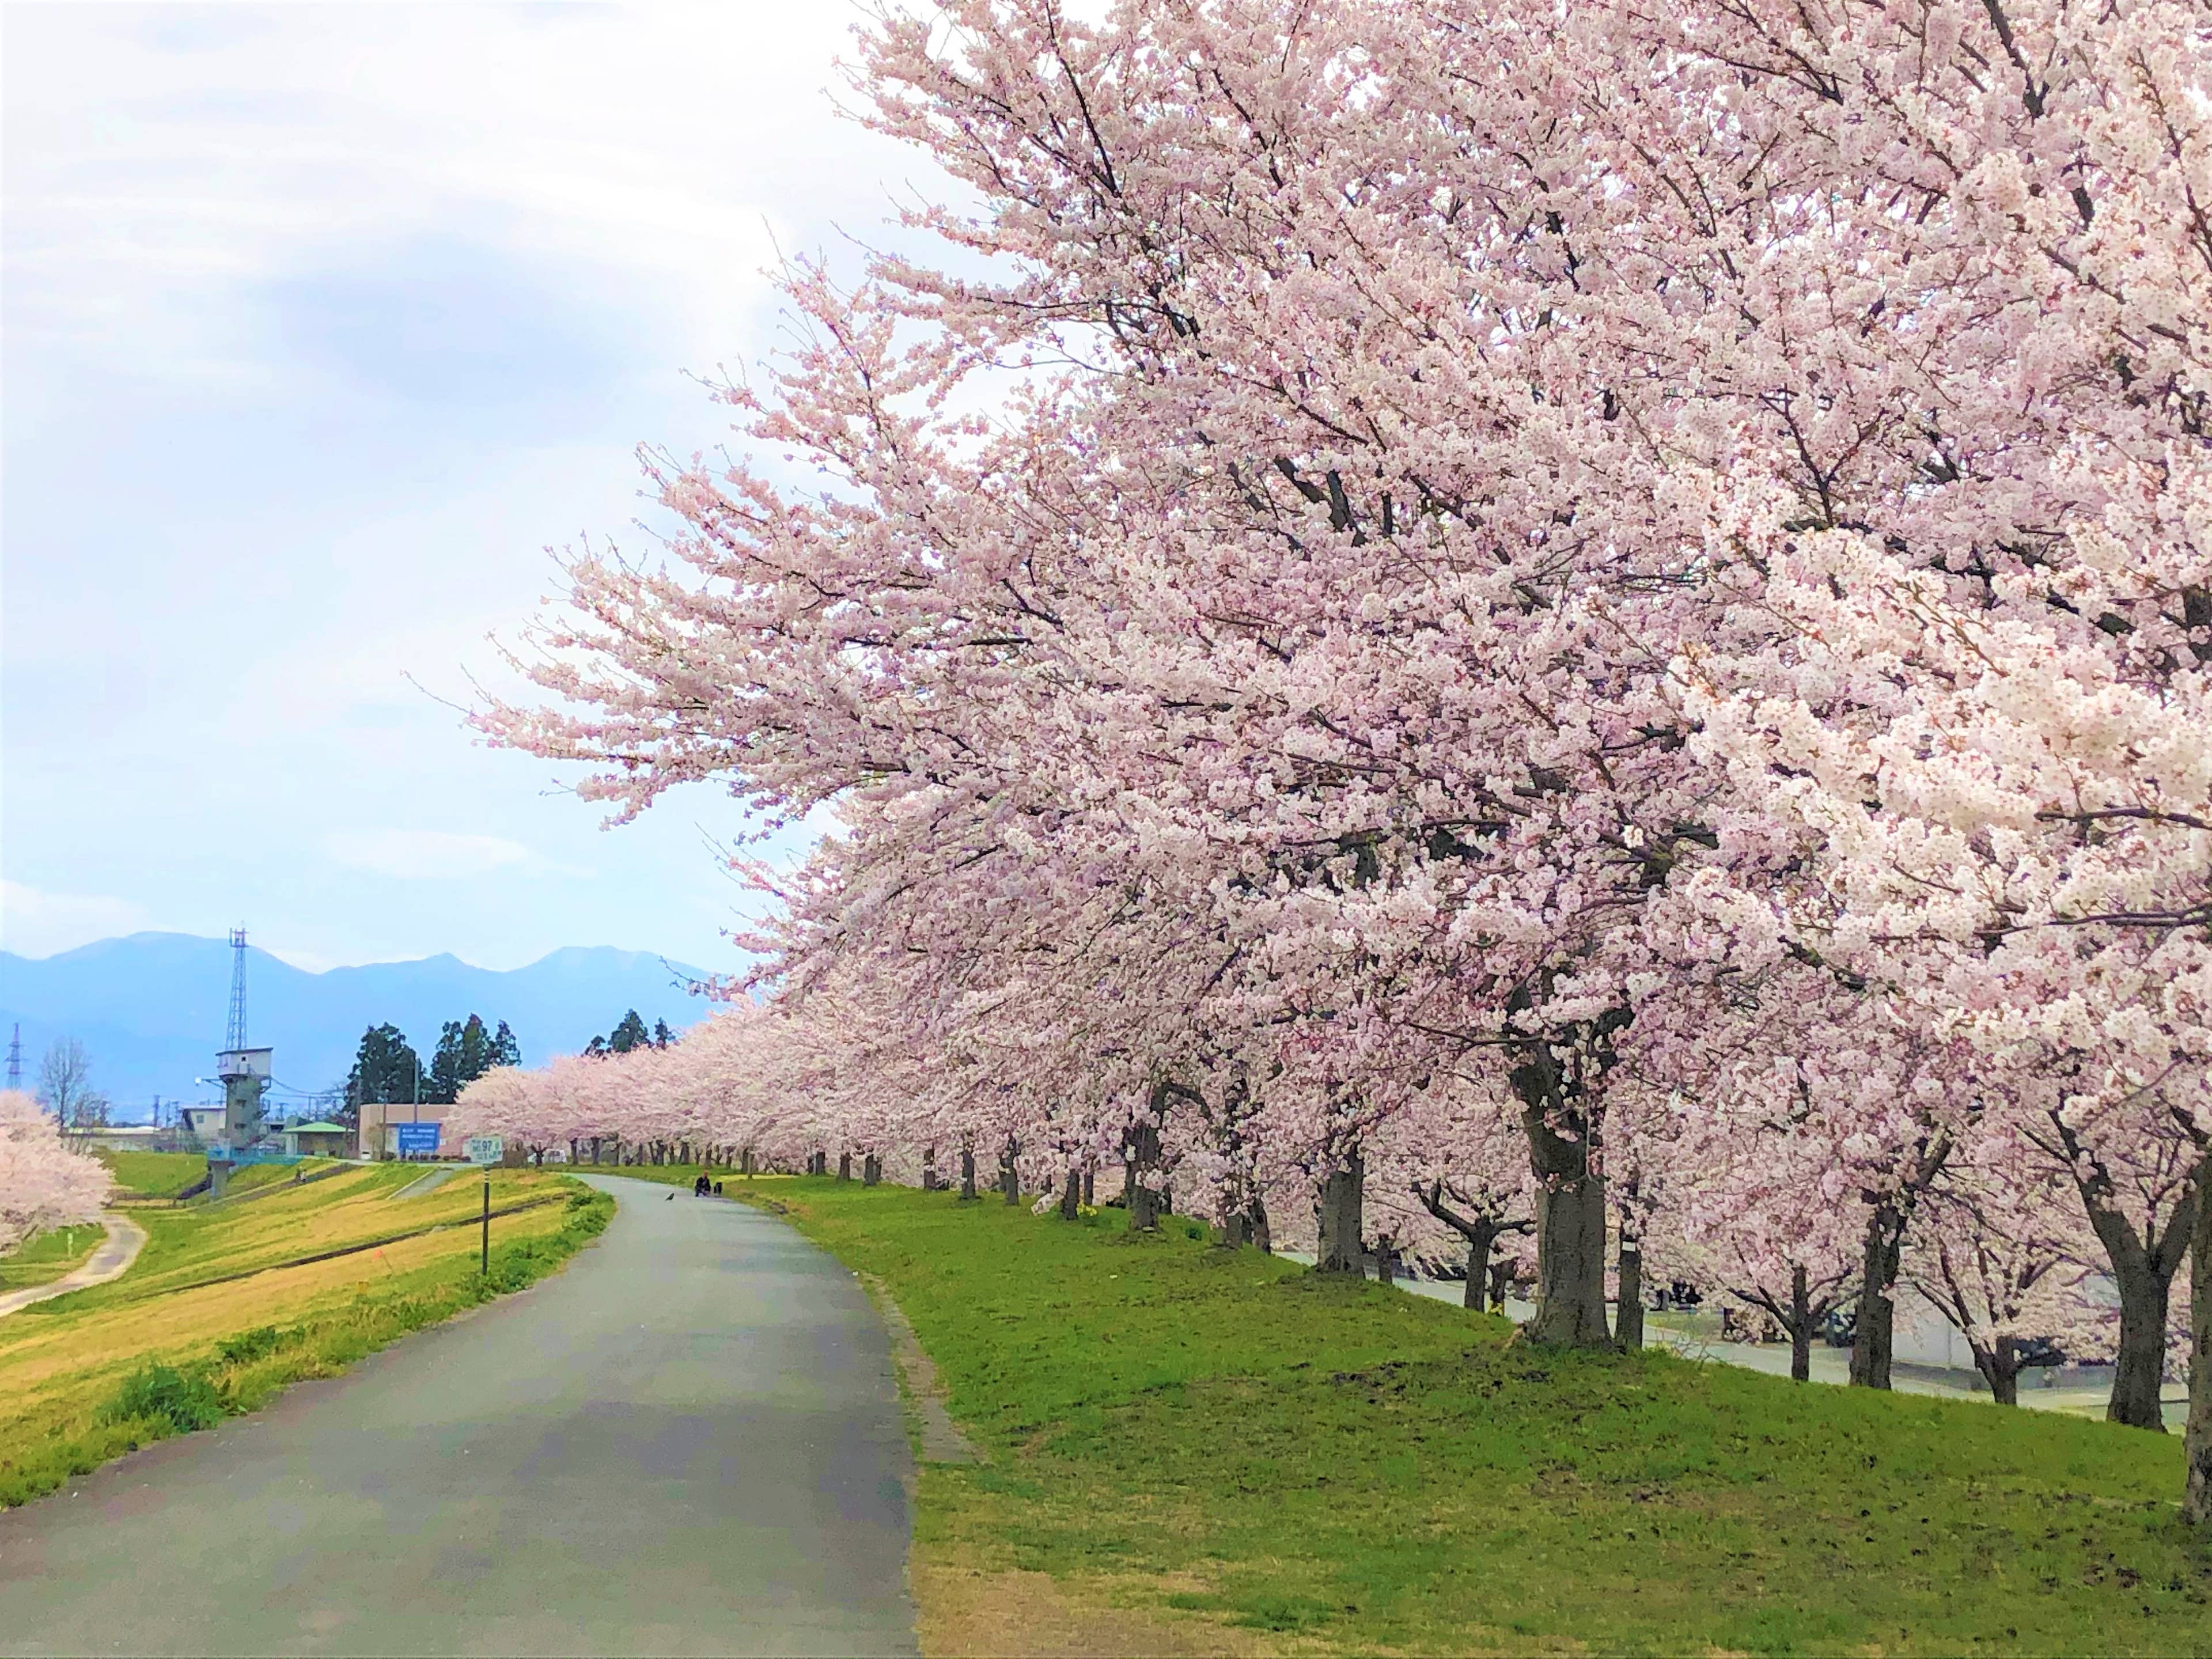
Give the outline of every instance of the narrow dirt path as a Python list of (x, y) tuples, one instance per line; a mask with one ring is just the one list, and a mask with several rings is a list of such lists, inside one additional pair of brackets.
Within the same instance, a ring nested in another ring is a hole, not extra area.
[(100, 1217), (106, 1231), (106, 1238), (85, 1263), (52, 1283), (0, 1295), (0, 1318), (35, 1304), (113, 1280), (130, 1269), (147, 1242), (147, 1233), (137, 1222), (111, 1212)]

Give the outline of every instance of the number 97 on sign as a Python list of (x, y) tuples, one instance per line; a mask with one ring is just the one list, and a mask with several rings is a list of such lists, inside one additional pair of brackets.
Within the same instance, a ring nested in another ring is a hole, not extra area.
[(503, 1136), (471, 1136), (465, 1143), (466, 1157), (471, 1164), (487, 1166), (499, 1164), (503, 1157), (504, 1149)]

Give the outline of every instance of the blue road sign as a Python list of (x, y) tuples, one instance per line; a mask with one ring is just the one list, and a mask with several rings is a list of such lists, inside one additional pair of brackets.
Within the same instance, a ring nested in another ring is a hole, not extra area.
[(410, 1122), (393, 1125), (398, 1152), (402, 1157), (435, 1156), (439, 1148), (441, 1125), (435, 1122), (422, 1123)]

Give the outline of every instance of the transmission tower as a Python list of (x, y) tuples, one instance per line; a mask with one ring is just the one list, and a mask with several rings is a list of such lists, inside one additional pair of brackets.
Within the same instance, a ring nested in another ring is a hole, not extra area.
[(7, 1088), (11, 1091), (20, 1091), (21, 1084), (21, 1048), (19, 1022), (14, 1025), (7, 1058)]
[(226, 1050), (238, 1053), (246, 1048), (246, 932), (241, 927), (231, 930), (229, 937), (234, 953), (234, 970), (231, 987)]
[(219, 1192), (236, 1155), (258, 1143), (266, 1133), (262, 1100), (271, 1079), (271, 1056), (269, 1048), (248, 1048), (246, 1000), (246, 931), (241, 927), (230, 931), (234, 967), (225, 1048), (218, 1054), (217, 1074), (224, 1087), (225, 1108), (223, 1128), (210, 1146), (210, 1177)]

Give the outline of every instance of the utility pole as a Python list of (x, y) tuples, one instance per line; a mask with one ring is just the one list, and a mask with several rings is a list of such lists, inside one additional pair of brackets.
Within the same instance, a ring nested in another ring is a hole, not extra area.
[(19, 1022), (14, 1025), (7, 1058), (7, 1088), (11, 1091), (20, 1091), (21, 1085), (21, 1049)]

